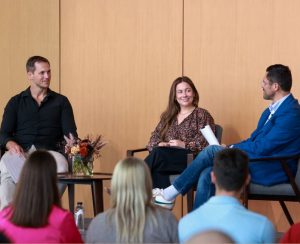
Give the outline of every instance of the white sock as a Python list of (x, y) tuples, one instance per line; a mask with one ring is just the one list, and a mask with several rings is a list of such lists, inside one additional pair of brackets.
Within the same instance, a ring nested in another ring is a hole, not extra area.
[(171, 201), (175, 199), (179, 193), (176, 188), (172, 185), (170, 185), (170, 186), (164, 189), (163, 192), (164, 198), (169, 201)]

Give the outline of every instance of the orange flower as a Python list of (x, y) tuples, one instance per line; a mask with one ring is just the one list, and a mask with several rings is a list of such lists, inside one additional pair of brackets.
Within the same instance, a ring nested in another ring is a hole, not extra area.
[(82, 143), (80, 146), (80, 152), (79, 150), (81, 157), (86, 157), (88, 153), (87, 143)]

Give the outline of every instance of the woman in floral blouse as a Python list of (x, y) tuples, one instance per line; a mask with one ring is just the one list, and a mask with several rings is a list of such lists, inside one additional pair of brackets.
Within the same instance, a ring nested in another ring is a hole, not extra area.
[(202, 108), (198, 107), (199, 95), (193, 83), (190, 78), (184, 76), (182, 77), (178, 77), (173, 83), (170, 90), (168, 106), (166, 110), (162, 113), (160, 121), (154, 131), (152, 132), (150, 140), (147, 146), (150, 153), (145, 160), (151, 171), (154, 188), (164, 188), (170, 185), (169, 175), (174, 174), (179, 174), (186, 168), (187, 154), (192, 152), (196, 154), (208, 145), (206, 140), (201, 134), (200, 129), (205, 127), (206, 125), (210, 125), (213, 131), (215, 130), (214, 120), (208, 111)]

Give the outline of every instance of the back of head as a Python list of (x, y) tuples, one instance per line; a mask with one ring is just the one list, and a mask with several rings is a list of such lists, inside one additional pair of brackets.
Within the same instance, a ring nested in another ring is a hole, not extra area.
[(33, 56), (29, 58), (26, 63), (26, 71), (28, 72), (32, 72), (32, 74), (35, 70), (35, 64), (36, 62), (41, 63), (48, 63), (50, 66), (50, 62), (45, 57), (39, 56)]
[(15, 194), (15, 197), (12, 204), (12, 212), (11, 221), (17, 225), (29, 227), (40, 227), (47, 224), (48, 217), (53, 205), (60, 206), (60, 200), (57, 187), (57, 174), (56, 163), (54, 157), (46, 151), (40, 150), (32, 153), (26, 161), (22, 170)]
[(112, 211), (115, 217), (117, 230), (117, 242), (143, 242), (143, 234), (147, 211), (151, 211), (152, 183), (150, 173), (148, 168), (144, 161), (140, 159), (132, 157), (130, 157), (118, 162), (113, 173), (111, 188), (111, 203)]
[(238, 149), (233, 148), (231, 149), (228, 148), (220, 151), (217, 153), (214, 159), (213, 172), (216, 178), (216, 183), (218, 188), (227, 191), (238, 191), (242, 188), (246, 181), (248, 176), (248, 157), (245, 153)]
[(285, 66), (281, 64), (275, 64), (270, 66), (266, 69), (267, 75), (267, 79), (272, 83), (278, 83), (282, 90), (286, 92), (288, 92), (291, 90), (292, 84), (292, 75), (290, 70), (288, 66)]
[(209, 230), (197, 234), (195, 235), (186, 242), (186, 244), (201, 244), (216, 243), (214, 244), (221, 243), (234, 243), (233, 239), (226, 234), (220, 231), (213, 230)]

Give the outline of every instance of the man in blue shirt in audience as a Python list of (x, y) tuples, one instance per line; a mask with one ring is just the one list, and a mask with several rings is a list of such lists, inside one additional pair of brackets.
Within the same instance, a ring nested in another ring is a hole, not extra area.
[(213, 169), (211, 173), (211, 178), (216, 188), (216, 195), (212, 197), (203, 205), (181, 219), (179, 223), (179, 236), (180, 242), (185, 242), (197, 233), (213, 230), (220, 231), (228, 235), (237, 243), (273, 243), (275, 239), (275, 231), (273, 225), (266, 217), (248, 210), (239, 202), (239, 197), (244, 186), (248, 184), (250, 180), (250, 176), (248, 172), (248, 158), (246, 154), (240, 150), (235, 148), (231, 149), (228, 148), (220, 151), (215, 155)]

